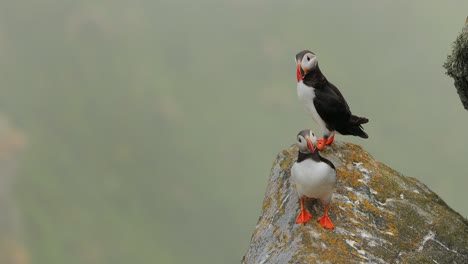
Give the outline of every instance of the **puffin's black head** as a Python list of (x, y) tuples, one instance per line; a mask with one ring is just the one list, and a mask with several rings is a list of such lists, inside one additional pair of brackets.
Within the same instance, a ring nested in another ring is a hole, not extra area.
[(314, 134), (310, 129), (306, 129), (299, 132), (297, 136), (297, 144), (300, 152), (305, 153), (314, 153), (315, 149), (315, 146), (316, 138)]
[(296, 54), (296, 73), (297, 81), (300, 82), (307, 74), (308, 73), (313, 71), (318, 66), (318, 62), (317, 58), (314, 53), (308, 50), (304, 50)]

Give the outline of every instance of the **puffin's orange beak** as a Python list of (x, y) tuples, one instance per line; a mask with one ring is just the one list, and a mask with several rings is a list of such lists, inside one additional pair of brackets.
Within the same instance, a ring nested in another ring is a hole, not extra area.
[(301, 65), (301, 61), (299, 60), (297, 61), (296, 70), (296, 74), (297, 80), (298, 82), (303, 79), (305, 74), (307, 73), (308, 69), (306, 68), (302, 68)]
[(312, 153), (314, 153), (314, 147), (312, 142), (311, 141), (309, 136), (306, 136), (307, 145), (309, 149), (311, 152)]
[(301, 62), (299, 61), (297, 61), (296, 70), (296, 74), (297, 80), (299, 83), (301, 79), (302, 81), (301, 66)]

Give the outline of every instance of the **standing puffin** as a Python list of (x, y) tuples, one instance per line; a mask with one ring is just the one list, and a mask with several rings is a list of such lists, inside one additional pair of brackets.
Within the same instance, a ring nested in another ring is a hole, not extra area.
[(311, 214), (304, 208), (305, 199), (306, 197), (320, 199), (324, 206), (324, 215), (317, 219), (321, 225), (326, 228), (332, 229), (334, 226), (328, 216), (328, 211), (332, 196), (337, 180), (336, 171), (332, 162), (320, 156), (314, 144), (316, 140), (314, 133), (310, 130), (302, 130), (297, 136), (297, 144), (299, 149), (297, 161), (293, 165), (291, 169), (291, 181), (295, 184), (298, 195), (301, 210), (296, 220), (296, 223), (305, 223), (311, 218)]
[(330, 83), (322, 73), (318, 65), (317, 57), (311, 51), (303, 50), (296, 55), (296, 74), (298, 83), (297, 88), (298, 97), (303, 104), (306, 110), (320, 127), (323, 134), (322, 138), (317, 139), (317, 147), (320, 151), (324, 146), (333, 143), (335, 132), (345, 135), (351, 135), (358, 136), (362, 138), (368, 138), (361, 125), (366, 123), (370, 120), (364, 117), (359, 117), (352, 114), (347, 103), (337, 87)]

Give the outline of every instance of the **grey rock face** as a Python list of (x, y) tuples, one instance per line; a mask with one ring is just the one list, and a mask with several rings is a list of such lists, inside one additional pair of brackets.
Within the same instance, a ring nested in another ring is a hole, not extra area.
[(336, 165), (338, 177), (338, 184), (330, 209), (330, 218), (337, 227), (332, 230), (324, 229), (315, 220), (323, 214), (322, 203), (313, 199), (307, 199), (306, 206), (314, 218), (304, 225), (294, 223), (299, 209), (298, 200), (294, 187), (290, 182), (290, 169), (297, 156), (297, 148), (294, 146), (280, 152), (273, 165), (264, 200), (262, 212), (254, 231), (248, 251), (242, 260), (244, 264), (290, 263), (468, 263), (468, 221), (450, 208), (433, 192), (416, 179), (404, 176), (374, 159), (357, 145), (337, 141), (320, 153)]

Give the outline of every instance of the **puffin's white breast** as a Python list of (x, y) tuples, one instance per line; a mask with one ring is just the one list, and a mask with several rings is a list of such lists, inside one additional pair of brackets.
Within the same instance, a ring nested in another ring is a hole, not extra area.
[(314, 105), (313, 101), (315, 97), (315, 88), (306, 86), (301, 80), (297, 85), (297, 91), (298, 97), (307, 112), (311, 115), (315, 122), (319, 125), (320, 129), (324, 132), (329, 131), (326, 129), (326, 125), (318, 113)]
[(323, 162), (317, 162), (311, 159), (307, 159), (299, 163), (295, 162), (291, 170), (291, 175), (292, 179), (296, 186), (299, 196), (304, 195), (311, 198), (325, 198), (329, 197), (334, 190), (337, 178), (335, 170), (333, 169), (327, 164)]

